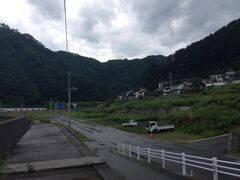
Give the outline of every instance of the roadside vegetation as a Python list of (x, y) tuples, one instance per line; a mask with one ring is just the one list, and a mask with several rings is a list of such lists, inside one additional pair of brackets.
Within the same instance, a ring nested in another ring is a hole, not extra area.
[[(97, 123), (113, 127), (133, 133), (145, 134), (145, 122), (154, 120), (162, 123), (175, 124), (176, 127), (175, 132), (156, 134), (157, 138), (164, 139), (179, 143), (196, 139), (203, 137), (209, 137), (230, 132), (232, 128), (240, 126), (240, 84), (235, 84), (233, 85), (229, 85), (218, 87), (203, 91), (204, 92), (193, 94), (184, 94), (176, 96), (172, 96), (149, 97), (139, 100), (114, 100), (101, 103), (95, 108), (79, 109), (72, 113), (72, 116), (79, 119)], [(134, 128), (125, 128), (121, 126), (122, 123), (127, 121), (130, 119), (134, 119), (138, 121), (138, 126)]]
[(71, 128), (69, 129), (69, 127), (63, 123), (61, 122), (56, 121), (52, 121), (51, 123), (57, 126), (62, 126), (67, 129), (69, 130), (75, 135), (78, 140), (83, 141), (88, 141), (89, 139), (84, 135), (78, 131), (74, 130), (76, 129)]
[(50, 119), (49, 118), (49, 112), (47, 111), (33, 111), (29, 112), (5, 112), (0, 114), (0, 121), (3, 120), (1, 121), (17, 117), (26, 116), (29, 120), (34, 121), (38, 120), (42, 121)]
[(49, 119), (49, 112), (47, 111), (39, 111), (37, 112), (29, 112), (26, 114), (27, 118), (31, 120), (32, 121), (37, 121), (35, 120), (44, 121), (48, 121)]

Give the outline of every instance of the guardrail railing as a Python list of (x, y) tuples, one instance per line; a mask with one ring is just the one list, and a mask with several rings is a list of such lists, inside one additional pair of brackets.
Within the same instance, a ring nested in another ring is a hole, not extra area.
[(223, 174), (232, 176), (236, 177), (240, 177), (240, 163), (234, 162), (229, 161), (219, 160), (215, 157), (211, 158), (200, 157), (198, 156), (188, 155), (184, 153), (179, 153), (162, 150), (147, 148), (136, 146), (121, 144), (117, 144), (117, 150), (118, 154), (126, 155), (130, 157), (134, 156), (139, 160), (142, 158), (146, 159), (148, 163), (152, 163), (151, 162), (153, 158), (160, 159), (162, 168), (166, 168), (166, 163), (167, 161), (180, 164), (181, 166), (182, 175), (186, 176), (187, 174), (187, 166), (201, 169), (212, 172), (213, 174), (213, 180), (218, 180), (218, 178), (219, 174)]
[(27, 111), (44, 111), (48, 109), (45, 108), (0, 108), (0, 112), (12, 112)]

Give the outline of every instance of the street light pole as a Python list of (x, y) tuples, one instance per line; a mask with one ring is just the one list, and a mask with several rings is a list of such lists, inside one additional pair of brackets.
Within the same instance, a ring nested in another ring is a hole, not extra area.
[(67, 12), (66, 5), (66, 1), (64, 0), (64, 13), (65, 27), (65, 37), (66, 43), (65, 41), (66, 45), (66, 50), (68, 53), (68, 34), (67, 21)]
[[(71, 81), (70, 83), (71, 79), (71, 72), (69, 71), (67, 72), (68, 76), (68, 124), (70, 129), (71, 125), (71, 122), (70, 117), (71, 109), (70, 105), (71, 101)], [(68, 36), (67, 21), (67, 11), (66, 4), (66, 0), (64, 0), (64, 14), (65, 30), (65, 36), (66, 50), (68, 53)]]

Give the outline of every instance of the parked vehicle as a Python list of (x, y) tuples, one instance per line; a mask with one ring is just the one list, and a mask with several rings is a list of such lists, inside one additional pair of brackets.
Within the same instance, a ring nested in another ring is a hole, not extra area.
[(132, 119), (131, 120), (130, 119), (128, 123), (123, 123), (122, 126), (127, 127), (133, 127), (137, 126), (137, 121)]
[(149, 121), (146, 125), (146, 131), (152, 133), (160, 132), (162, 131), (166, 131), (173, 130), (175, 127), (175, 125), (170, 125), (166, 124), (162, 125), (158, 125), (156, 121)]

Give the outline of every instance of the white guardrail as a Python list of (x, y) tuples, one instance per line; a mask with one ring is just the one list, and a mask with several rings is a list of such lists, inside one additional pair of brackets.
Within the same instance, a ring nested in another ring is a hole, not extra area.
[(28, 111), (44, 111), (48, 109), (45, 108), (0, 108), (0, 112), (13, 112)]
[(162, 168), (165, 168), (167, 160), (168, 161), (176, 163), (181, 164), (182, 174), (182, 175), (186, 176), (187, 174), (187, 166), (189, 166), (213, 172), (213, 180), (218, 180), (218, 174), (224, 174), (236, 177), (240, 177), (240, 163), (234, 162), (229, 161), (219, 160), (215, 157), (211, 158), (200, 157), (198, 156), (188, 155), (184, 153), (169, 152), (169, 151), (153, 149), (149, 148), (145, 148), (137, 146), (128, 145), (122, 144), (118, 144), (117, 146), (117, 150), (118, 154), (126, 155), (130, 157), (132, 157), (134, 154), (138, 161), (141, 158), (147, 159), (147, 162), (150, 163), (153, 158), (160, 159)]

